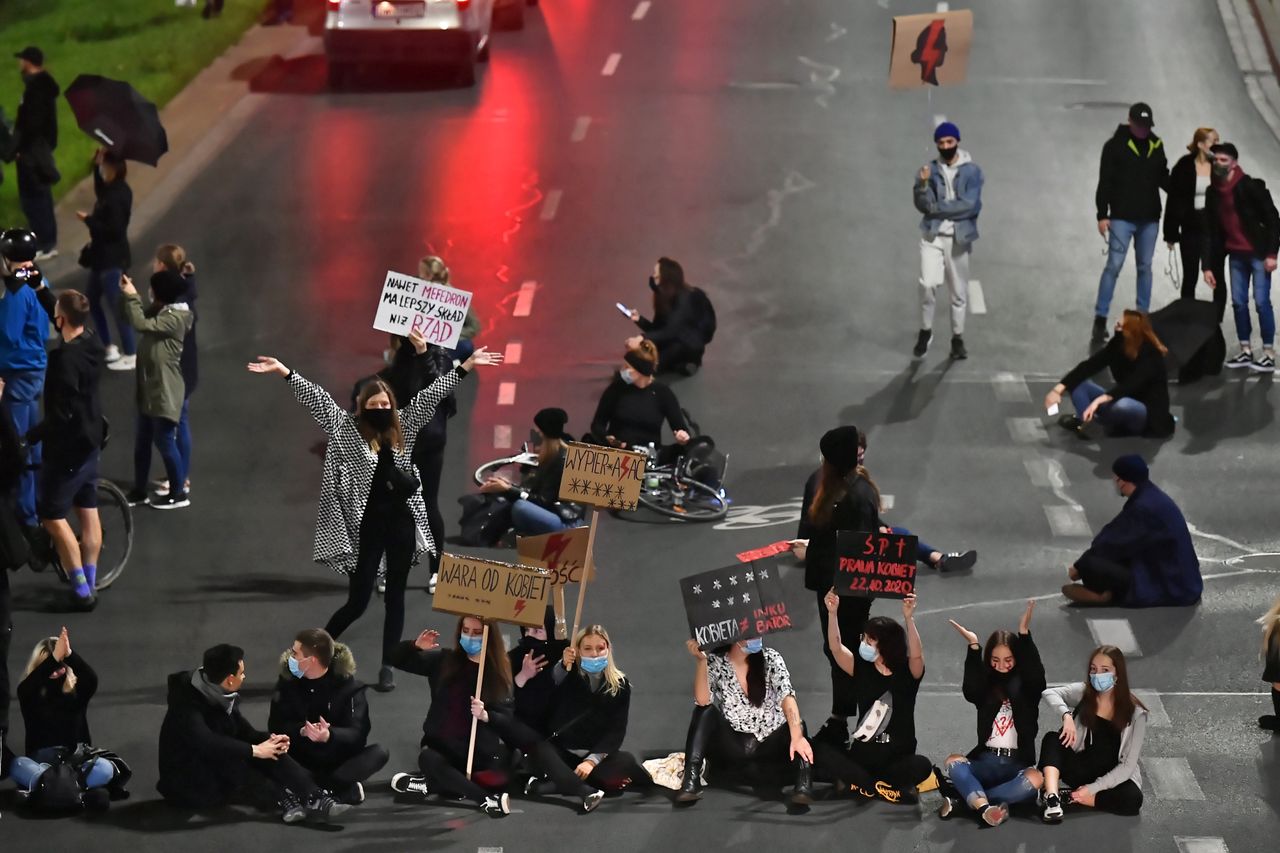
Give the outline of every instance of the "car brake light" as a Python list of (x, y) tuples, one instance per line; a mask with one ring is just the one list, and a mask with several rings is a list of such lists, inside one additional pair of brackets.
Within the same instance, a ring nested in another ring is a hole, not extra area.
[(471, 0), (455, 0), (456, 4), (460, 10), (464, 10), (470, 6)]

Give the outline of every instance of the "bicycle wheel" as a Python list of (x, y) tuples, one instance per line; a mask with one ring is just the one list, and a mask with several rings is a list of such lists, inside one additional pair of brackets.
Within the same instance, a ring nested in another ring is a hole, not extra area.
[(531, 453), (522, 453), (514, 456), (493, 460), (483, 464), (474, 471), (474, 478), (476, 485), (481, 485), (490, 478), (500, 476), (514, 483), (520, 483), (526, 468), (536, 467), (537, 461), (536, 455)]
[(96, 590), (105, 590), (122, 574), (132, 550), (134, 530), (132, 511), (125, 493), (111, 481), (99, 478), (97, 485), (98, 509), (102, 527), (103, 541), (102, 550), (98, 562)]
[(689, 480), (677, 480), (669, 474), (662, 474), (657, 488), (642, 488), (639, 500), (641, 505), (663, 516), (684, 521), (697, 522), (719, 521), (726, 516), (729, 508), (728, 501), (712, 488), (701, 482)]

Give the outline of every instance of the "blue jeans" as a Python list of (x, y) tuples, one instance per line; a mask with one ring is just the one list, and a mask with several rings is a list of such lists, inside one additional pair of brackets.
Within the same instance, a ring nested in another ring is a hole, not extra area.
[(23, 158), (18, 158), (16, 170), (20, 206), (30, 228), (37, 236), (37, 246), (39, 250), (50, 250), (56, 247), (57, 239), (57, 224), (51, 186), (42, 182)]
[(159, 450), (170, 485), (170, 494), (175, 496), (185, 494), (185, 470), (178, 450), (177, 441), (178, 423), (164, 418), (139, 414), (135, 433), (135, 479), (134, 490), (139, 493), (146, 492), (150, 468), (152, 443)]
[(1095, 312), (1096, 316), (1104, 317), (1108, 314), (1117, 279), (1123, 265), (1130, 240), (1134, 243), (1137, 272), (1137, 309), (1144, 312), (1149, 309), (1152, 287), (1152, 260), (1158, 237), (1159, 221), (1140, 222), (1112, 219), (1110, 223), (1107, 262), (1100, 278)]
[[(1123, 397), (1100, 406), (1095, 414), (1095, 419), (1101, 424), (1109, 436), (1141, 435), (1146, 427), (1148, 415), (1146, 405), (1131, 398)], [(1078, 417), (1082, 415), (1094, 399), (1106, 392), (1103, 388), (1091, 380), (1085, 380), (1069, 393)]]
[[(918, 538), (917, 543), (917, 561), (925, 564), (932, 565), (930, 561), (930, 555), (937, 549), (922, 540)], [(899, 535), (913, 535), (910, 530), (902, 527), (891, 527), (892, 532)]]
[(1018, 758), (1013, 756), (999, 756), (992, 752), (984, 751), (972, 759), (955, 761), (945, 768), (952, 783), (971, 808), (979, 797), (986, 799), (988, 803), (1012, 804), (1033, 799), (1038, 791), (1025, 776), (1026, 769)]
[(512, 521), (515, 532), (520, 536), (531, 536), (557, 532), (574, 527), (574, 523), (564, 522), (558, 514), (529, 500), (519, 499), (512, 506)]
[[(40, 402), (44, 381), (44, 370), (21, 370), (17, 371), (0, 371), (5, 383), (4, 395), (0, 405), (12, 420), (18, 436), (22, 437), (41, 420)], [(38, 522), (36, 496), (36, 473), (29, 468), (22, 472), (18, 488), (18, 503), (21, 523), (28, 526), (35, 526)], [(38, 444), (29, 447), (27, 458), (30, 465), (39, 466), (42, 458), (42, 448)]]
[[(191, 464), (191, 446), (192, 442), (189, 421), (189, 396), (184, 400), (176, 436), (176, 445), (184, 477), (183, 486), (185, 490), (185, 478), (189, 477)], [(169, 488), (173, 488), (172, 482)]]
[(1230, 253), (1229, 261), (1231, 295), (1238, 340), (1243, 345), (1248, 345), (1251, 338), (1252, 330), (1248, 306), (1249, 288), (1252, 280), (1255, 304), (1263, 346), (1268, 349), (1274, 346), (1275, 332), (1275, 319), (1270, 297), (1271, 283), (1271, 274), (1265, 270), (1264, 260), (1242, 253)]
[[(17, 756), (11, 763), (9, 776), (19, 788), (31, 792), (42, 773), (49, 768), (56, 757), (56, 748), (46, 748), (37, 751), (34, 757)], [(104, 758), (95, 758), (86, 778), (86, 788), (103, 787), (110, 783), (115, 775), (115, 766)]]
[(136, 347), (134, 331), (131, 325), (120, 316), (120, 287), (123, 270), (115, 268), (104, 270), (90, 270), (87, 292), (94, 324), (104, 346), (110, 346), (112, 342), (108, 324), (107, 308), (115, 318), (120, 335), (120, 347), (124, 355), (136, 355)]

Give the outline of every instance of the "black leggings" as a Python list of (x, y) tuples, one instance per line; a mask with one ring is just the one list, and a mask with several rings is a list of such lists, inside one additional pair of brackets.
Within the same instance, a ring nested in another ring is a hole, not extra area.
[[(418, 759), (419, 767), (427, 782), (428, 791), (469, 800), (482, 805), (491, 793), (465, 774), (468, 744), (466, 740), (460, 742), (434, 739), (421, 747)], [(508, 763), (506, 754), (490, 755), (477, 747), (473, 761), (473, 772), (490, 770), (505, 771)]]
[(841, 781), (855, 785), (867, 791), (874, 791), (875, 781), (882, 780), (897, 790), (912, 789), (927, 778), (932, 771), (932, 765), (928, 758), (903, 751), (891, 743), (854, 741), (845, 749), (824, 741), (818, 741), (813, 744), (815, 756), (815, 765), (822, 778)]
[(381, 515), (367, 510), (361, 525), (355, 571), (349, 575), (349, 592), (347, 601), (330, 618), (324, 629), (336, 640), (365, 612), (374, 592), (380, 562), (385, 552), (387, 563), (384, 624), (381, 662), (388, 666), (390, 652), (400, 641), (403, 634), (405, 589), (415, 546), (415, 530), (412, 516), (406, 508), (401, 512)]
[(735, 730), (714, 705), (695, 706), (691, 720), (686, 743), (686, 768), (690, 763), (689, 757), (708, 760), (718, 783), (726, 782), (775, 783), (787, 772), (786, 768), (794, 763), (789, 755), (790, 737), (789, 725), (783, 723), (763, 740), (757, 740), (753, 735)]
[(418, 469), (427, 516), (429, 530), (436, 549), (436, 554), (430, 557), (430, 571), (433, 576), (438, 572), (445, 534), (444, 517), (439, 505), (439, 493), (444, 465), (446, 440), (442, 429), (436, 430), (432, 424), (420, 431), (413, 453), (413, 461)]
[[(838, 717), (856, 717), (859, 711), (851, 675), (840, 668), (828, 645), (828, 613), (824, 601), (826, 590), (816, 592), (823, 652), (829, 662), (832, 685), (832, 704), (831, 715)], [(847, 646), (856, 645), (870, 613), (872, 601), (868, 598), (841, 596), (837, 616), (843, 644)]]
[(389, 753), (385, 748), (376, 744), (366, 746), (358, 752), (335, 765), (330, 766), (312, 763), (303, 764), (313, 773), (319, 785), (333, 790), (350, 786), (358, 782), (364, 782), (386, 765), (389, 760)]
[[(1185, 299), (1193, 299), (1199, 282), (1203, 276), (1201, 251), (1202, 247), (1202, 232), (1195, 228), (1184, 228), (1179, 247), (1183, 272), (1180, 296)], [(1216, 308), (1219, 322), (1223, 319), (1230, 285), (1228, 281), (1224, 280), (1224, 271), (1221, 267), (1213, 271), (1217, 285), (1212, 291), (1212, 301)], [(1203, 211), (1197, 211), (1192, 214), (1198, 218), (1203, 215)]]
[[(1103, 755), (1102, 750), (1086, 748), (1079, 753), (1061, 743), (1058, 732), (1049, 732), (1042, 739), (1040, 769), (1056, 767), (1060, 775), (1060, 786), (1075, 788), (1089, 784), (1114, 768), (1116, 764), (1115, 755)], [(1142, 790), (1131, 780), (1127, 780), (1114, 788), (1097, 792), (1095, 796), (1095, 809), (1120, 815), (1134, 816), (1139, 814), (1143, 801)]]
[(1074, 564), (1083, 585), (1091, 591), (1099, 594), (1108, 592), (1112, 594), (1112, 602), (1116, 604), (1123, 603), (1130, 587), (1132, 572), (1130, 568), (1117, 562), (1090, 554), (1085, 554)]
[(573, 770), (582, 760), (568, 750), (551, 741), (524, 722), (513, 717), (495, 716), (492, 719), (503, 740), (527, 755), (536, 772), (550, 779), (557, 793), (569, 796), (585, 796), (597, 790), (620, 791), (634, 784), (647, 784), (652, 780), (630, 753), (623, 751), (609, 753), (585, 780), (579, 778)]

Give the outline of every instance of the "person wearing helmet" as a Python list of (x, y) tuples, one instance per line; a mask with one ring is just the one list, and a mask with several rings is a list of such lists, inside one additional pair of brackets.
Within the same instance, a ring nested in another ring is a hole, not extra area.
[[(24, 436), (40, 419), (40, 402), (47, 363), (45, 341), (49, 321), (34, 291), (45, 279), (34, 263), (38, 247), (36, 234), (26, 229), (9, 229), (0, 234), (0, 271), (3, 275), (4, 287), (0, 292), (0, 378), (4, 379), (5, 389), (0, 405), (10, 416), (19, 435)], [(18, 492), (19, 518), (24, 526), (34, 529), (37, 525), (35, 472), (29, 467), (22, 475)], [(28, 466), (40, 465), (40, 450), (38, 446), (28, 450)]]

